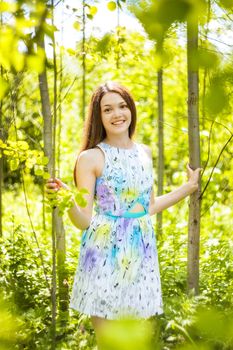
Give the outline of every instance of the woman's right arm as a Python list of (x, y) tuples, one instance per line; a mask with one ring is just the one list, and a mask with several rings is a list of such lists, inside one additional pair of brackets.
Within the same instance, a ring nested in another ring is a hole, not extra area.
[(88, 150), (82, 152), (79, 156), (77, 162), (75, 174), (78, 191), (83, 188), (87, 189), (89, 193), (84, 195), (87, 202), (87, 206), (83, 208), (78, 206), (74, 199), (73, 201), (74, 203), (73, 207), (68, 210), (68, 214), (73, 224), (79, 229), (83, 230), (89, 227), (91, 221), (92, 215), (94, 195), (95, 186), (96, 178), (95, 161), (95, 157), (93, 157), (95, 150)]
[[(77, 228), (83, 230), (89, 227), (91, 221), (94, 197), (95, 184), (96, 180), (96, 171), (95, 167), (97, 156), (96, 158), (95, 150), (88, 150), (81, 152), (77, 160), (75, 175), (78, 190), (81, 190), (83, 188), (87, 189), (89, 193), (84, 195), (87, 202), (86, 207), (79, 207), (73, 198), (73, 206), (68, 210), (68, 214), (71, 221)], [(58, 179), (48, 179), (46, 186), (46, 192), (49, 194), (53, 193), (59, 190), (60, 187), (68, 188), (68, 186)]]

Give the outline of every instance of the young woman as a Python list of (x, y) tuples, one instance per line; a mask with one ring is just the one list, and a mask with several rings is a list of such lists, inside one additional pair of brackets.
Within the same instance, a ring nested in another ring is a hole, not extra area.
[[(109, 82), (98, 87), (92, 97), (86, 122), (83, 144), (75, 166), (74, 179), (78, 189), (85, 188), (90, 192), (86, 195), (87, 205), (84, 209), (80, 207), (75, 203), (68, 213), (73, 224), (82, 231), (79, 262), (75, 276), (70, 306), (75, 309), (90, 316), (98, 338), (98, 332), (102, 325), (112, 320), (123, 318), (147, 319), (152, 316), (163, 313), (160, 277), (155, 235), (151, 221), (151, 216), (173, 205), (198, 189), (198, 183), (200, 168), (193, 170), (187, 165), (188, 181), (177, 189), (167, 194), (155, 198), (153, 190), (152, 161), (151, 149), (146, 145), (134, 142), (133, 137), (136, 125), (136, 108), (133, 98), (126, 88), (114, 82)], [(58, 179), (50, 179), (47, 184), (47, 192), (53, 192), (66, 185)], [(95, 213), (93, 216), (93, 206), (95, 200)]]

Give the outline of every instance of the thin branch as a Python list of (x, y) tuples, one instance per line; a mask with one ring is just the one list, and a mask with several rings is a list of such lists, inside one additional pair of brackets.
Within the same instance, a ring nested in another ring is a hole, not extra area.
[(207, 182), (202, 192), (199, 197), (199, 199), (202, 199), (203, 195), (207, 188), (212, 177), (214, 171), (218, 163), (223, 152), (227, 146), (231, 141), (233, 137), (233, 133), (223, 147), (213, 167), (211, 173)]
[(210, 143), (212, 131), (213, 127), (214, 121), (213, 121), (210, 128), (208, 139), (208, 148), (207, 159), (205, 165), (203, 166), (203, 170), (201, 175), (201, 179), (203, 175), (207, 166), (209, 161), (210, 151)]
[[(204, 119), (215, 123), (224, 127), (230, 134), (231, 136), (232, 134), (231, 130), (227, 127), (227, 126), (220, 122), (218, 122), (209, 118), (201, 118), (199, 119)], [(171, 124), (164, 122), (163, 123), (163, 124), (175, 129), (183, 133), (187, 133), (187, 131), (174, 126)], [(184, 116), (176, 116), (176, 118), (186, 119), (188, 117)]]
[(69, 93), (75, 82), (78, 78), (78, 76), (76, 76), (73, 80), (73, 81), (68, 88), (66, 92), (62, 98), (57, 105), (57, 109), (56, 107), (57, 110), (60, 108), (61, 104), (65, 99), (68, 93)]
[[(224, 124), (215, 120), (214, 120), (210, 118), (205, 118), (201, 117), (198, 119), (204, 119), (208, 121), (213, 122), (213, 121), (217, 124), (223, 126), (230, 134), (231, 135), (232, 135), (232, 131)], [(185, 115), (180, 115), (178, 114), (174, 117), (182, 119), (187, 119), (187, 116)]]
[[(210, 204), (202, 214), (201, 212), (201, 217), (203, 217), (206, 213), (207, 212), (208, 212), (211, 207), (217, 202), (217, 199), (216, 199), (212, 202), (211, 206)], [(231, 189), (229, 188), (229, 184), (225, 184), (227, 185), (220, 191), (219, 192), (219, 193), (223, 193), (228, 189), (230, 189), (231, 192)]]
[(55, 3), (54, 8), (57, 7), (58, 4), (64, 1), (62, 0), (58, 0), (56, 4)]
[(211, 52), (212, 52), (223, 55), (224, 57), (224, 55), (231, 56), (232, 56), (232, 53), (223, 52), (225, 53), (216, 50), (205, 48), (207, 47), (200, 46), (200, 49), (205, 50)]
[(217, 39), (209, 37), (208, 35), (204, 34), (200, 34), (200, 36), (204, 37), (204, 38), (209, 40), (213, 40), (220, 43), (225, 45), (229, 47), (233, 47), (233, 45), (229, 44), (226, 43)]

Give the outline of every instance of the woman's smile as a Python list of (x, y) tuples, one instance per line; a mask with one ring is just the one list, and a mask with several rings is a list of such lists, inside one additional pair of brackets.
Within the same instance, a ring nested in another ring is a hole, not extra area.
[(118, 126), (124, 124), (125, 120), (118, 120), (120, 121), (116, 121), (112, 123), (113, 125)]

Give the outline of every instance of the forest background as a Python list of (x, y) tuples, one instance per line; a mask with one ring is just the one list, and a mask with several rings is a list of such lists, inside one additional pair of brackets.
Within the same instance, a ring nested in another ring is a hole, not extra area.
[[(138, 119), (135, 140), (150, 145), (153, 155), (155, 192), (160, 195), (176, 188), (187, 180), (186, 164), (192, 161), (203, 168), (198, 196), (190, 200), (201, 205), (193, 214), (188, 198), (153, 218), (159, 255), (165, 314), (154, 320), (154, 338), (153, 349), (233, 349), (233, 334), (232, 207), (232, 97), (233, 87), (232, 36), (233, 2), (229, 0), (194, 1), (190, 0), (132, 1), (19, 1), (0, 1), (1, 26), (0, 31), (0, 210), (0, 233), (1, 237), (0, 266), (1, 317), (0, 322), (0, 349), (96, 349), (96, 342), (89, 318), (68, 309), (69, 295), (78, 259), (81, 232), (72, 226), (65, 212), (70, 200), (70, 193), (65, 192), (55, 201), (59, 209), (52, 210), (44, 196), (44, 182), (55, 174), (71, 187), (80, 205), (86, 205), (83, 193), (76, 190), (73, 184), (72, 171), (82, 137), (84, 120), (92, 90), (101, 83), (110, 80), (118, 81), (129, 88), (137, 103)], [(117, 334), (111, 333), (106, 341), (106, 349), (146, 349), (146, 343), (130, 325), (125, 325)], [(194, 233), (195, 247), (190, 246), (190, 217), (194, 222), (193, 215), (197, 215), (199, 224)], [(199, 24), (196, 37), (187, 38), (187, 27), (195, 22)], [(135, 332), (135, 342), (131, 345), (125, 340), (128, 331)], [(101, 28), (96, 25), (95, 18), (104, 12)], [(196, 259), (190, 268), (188, 261), (193, 252)], [(189, 122), (193, 119), (196, 123), (193, 128)]]

